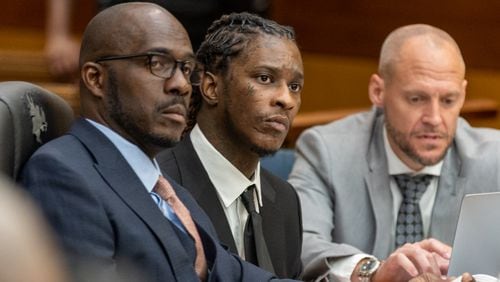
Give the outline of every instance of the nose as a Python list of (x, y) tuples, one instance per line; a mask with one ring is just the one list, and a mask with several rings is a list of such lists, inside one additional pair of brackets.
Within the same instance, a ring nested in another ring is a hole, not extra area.
[(434, 101), (433, 99), (426, 108), (422, 119), (424, 123), (434, 126), (438, 126), (442, 121), (441, 110), (441, 106), (438, 100)]
[(187, 78), (183, 75), (182, 71), (178, 68), (176, 68), (172, 77), (165, 79), (164, 85), (164, 89), (166, 93), (170, 93), (175, 95), (184, 96), (191, 94), (192, 90), (192, 86)]
[(291, 91), (286, 83), (283, 83), (277, 90), (274, 101), (274, 104), (284, 109), (289, 110), (293, 109), (293, 108), (297, 107), (300, 102), (300, 93), (295, 93)]

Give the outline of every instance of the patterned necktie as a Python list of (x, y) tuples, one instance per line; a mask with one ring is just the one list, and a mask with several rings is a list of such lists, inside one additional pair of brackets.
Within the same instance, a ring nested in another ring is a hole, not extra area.
[(270, 272), (275, 273), (270, 257), (266, 243), (264, 239), (261, 215), (256, 211), (254, 197), (255, 185), (250, 185), (241, 196), (241, 199), (249, 215), (245, 227), (244, 236), (245, 254), (246, 260)]
[(399, 209), (396, 227), (396, 248), (408, 243), (412, 243), (421, 241), (424, 238), (423, 225), (419, 203), (421, 197), (428, 186), (433, 176), (431, 175), (419, 175), (413, 176), (406, 174), (402, 174), (393, 176), (403, 196), (403, 200)]
[(197, 274), (201, 281), (205, 281), (207, 276), (207, 264), (205, 255), (201, 239), (195, 224), (191, 216), (189, 211), (182, 202), (177, 196), (174, 190), (168, 181), (164, 177), (160, 175), (158, 181), (154, 187), (153, 191), (162, 197), (169, 205), (175, 213), (184, 226), (186, 230), (193, 239), (195, 243), (196, 253), (195, 265), (195, 270)]

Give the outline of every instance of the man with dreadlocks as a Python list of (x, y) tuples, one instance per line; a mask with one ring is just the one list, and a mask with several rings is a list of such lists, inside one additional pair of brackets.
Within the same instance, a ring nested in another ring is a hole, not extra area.
[(189, 190), (211, 219), (222, 242), (245, 259), (282, 277), (299, 277), (303, 269), (300, 260), (302, 237), (301, 211), (297, 195), (289, 184), (260, 167), (259, 157), (275, 153), (281, 146), (301, 103), (301, 92), (303, 85), (303, 68), (301, 56), (295, 41), (293, 29), (248, 13), (232, 14), (223, 16), (212, 24), (196, 56), (204, 69), (199, 89), (193, 94), (190, 117), (192, 130), (177, 146), (160, 154), (158, 161), (164, 171)]

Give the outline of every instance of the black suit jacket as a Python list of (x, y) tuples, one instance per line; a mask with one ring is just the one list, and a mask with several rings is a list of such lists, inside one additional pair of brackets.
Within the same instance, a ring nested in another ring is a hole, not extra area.
[[(261, 184), (263, 203), (263, 207), (260, 212), (262, 216), (264, 236), (268, 247), (273, 265), (277, 275), (281, 277), (298, 278), (302, 271), (302, 265), (300, 260), (302, 241), (302, 226), (300, 205), (298, 197), (291, 185), (261, 167)], [(221, 242), (229, 247), (232, 252), (237, 253), (235, 242), (228, 222), (214, 186), (209, 179), (208, 175), (195, 151), (189, 136), (188, 136), (176, 146), (160, 153), (157, 158), (159, 164), (162, 170), (189, 191), (212, 220)]]
[[(198, 281), (193, 265), (193, 258), (188, 255), (170, 221), (165, 218), (137, 176), (117, 149), (100, 131), (84, 120), (77, 120), (67, 135), (50, 142), (39, 149), (27, 163), (22, 175), (22, 183), (41, 206), (59, 238), (60, 243), (68, 253), (98, 261), (102, 273), (126, 273), (131, 263), (144, 274), (139, 281)], [(210, 269), (209, 281), (265, 281), (271, 279), (272, 275), (242, 260), (223, 248), (217, 241), (215, 231), (209, 219), (188, 192), (173, 181), (169, 179), (181, 200), (190, 211), (200, 233)]]

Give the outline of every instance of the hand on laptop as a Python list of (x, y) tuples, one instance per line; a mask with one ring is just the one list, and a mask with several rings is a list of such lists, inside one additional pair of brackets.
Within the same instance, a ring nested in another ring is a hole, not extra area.
[(451, 251), (451, 247), (435, 239), (427, 239), (425, 240), (411, 244), (406, 244), (394, 251), (380, 267), (373, 277), (372, 281), (407, 281), (421, 274), (433, 275), (440, 277), (447, 273)]

